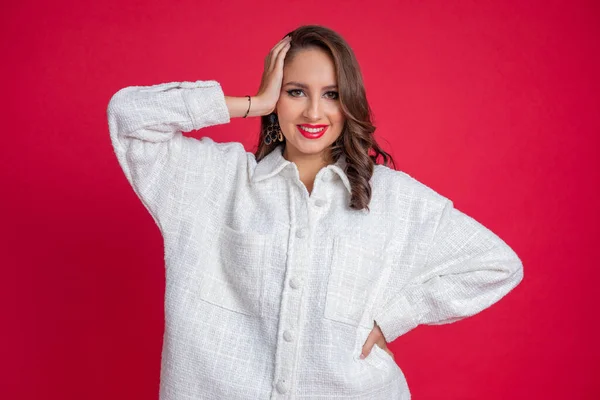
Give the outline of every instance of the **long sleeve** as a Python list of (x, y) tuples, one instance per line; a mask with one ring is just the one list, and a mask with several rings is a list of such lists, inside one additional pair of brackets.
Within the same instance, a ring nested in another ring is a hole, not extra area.
[[(132, 86), (121, 89), (113, 95), (108, 104), (107, 115), (111, 141), (119, 163), (133, 189), (152, 216), (155, 222), (162, 231), (172, 210), (177, 204), (178, 191), (184, 191), (183, 186), (193, 179), (195, 185), (203, 185), (202, 178), (208, 179), (213, 170), (218, 171), (224, 161), (220, 154), (226, 146), (207, 137), (199, 139), (183, 136), (182, 133), (214, 125), (228, 123), (230, 119), (223, 92), (219, 83), (215, 81), (197, 81), (195, 82), (173, 82), (147, 86)], [(194, 170), (190, 173), (188, 164), (194, 162)]]
[(406, 286), (375, 314), (375, 319), (388, 343), (419, 325), (438, 325), (451, 323), (476, 314), (498, 301), (521, 282), (523, 278), (523, 269), (521, 260), (507, 244), (491, 231), (469, 216), (454, 208), (451, 200), (447, 200), (442, 212), (429, 249), (424, 266), (413, 271)]

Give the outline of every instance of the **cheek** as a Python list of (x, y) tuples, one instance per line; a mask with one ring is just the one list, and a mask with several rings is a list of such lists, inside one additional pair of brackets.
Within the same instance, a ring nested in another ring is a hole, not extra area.
[(345, 121), (345, 120), (344, 116), (340, 113), (337, 117), (336, 115), (337, 118), (333, 119), (334, 122), (340, 125), (344, 125)]
[(328, 114), (327, 113), (329, 121), (333, 124), (343, 125), (345, 122), (345, 118), (341, 110), (342, 109), (337, 108), (336, 109), (332, 109)]
[(325, 115), (333, 122), (338, 122), (342, 120), (343, 120), (343, 114), (341, 106), (339, 102), (334, 102), (330, 101), (325, 105), (324, 109)]
[(296, 105), (288, 99), (283, 97), (283, 93), (278, 101), (277, 106), (277, 111), (278, 117), (280, 124), (285, 123), (288, 121), (297, 119), (298, 110)]

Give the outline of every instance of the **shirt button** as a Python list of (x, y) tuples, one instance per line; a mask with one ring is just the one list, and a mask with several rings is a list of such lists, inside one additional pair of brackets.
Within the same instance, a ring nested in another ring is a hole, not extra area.
[(298, 279), (296, 278), (291, 278), (289, 282), (290, 287), (294, 289), (297, 289), (300, 285), (300, 283)]
[(290, 342), (293, 340), (293, 334), (288, 330), (286, 330), (283, 335), (285, 341)]
[(316, 201), (315, 199), (314, 205), (318, 207), (322, 207), (325, 203), (325, 201), (321, 199), (317, 199)]
[(282, 380), (281, 380), (276, 384), (276, 388), (279, 393), (282, 394), (286, 393), (288, 390), (287, 384)]
[(307, 230), (306, 228), (302, 228), (297, 230), (296, 236), (299, 238), (302, 238), (306, 236), (307, 234)]

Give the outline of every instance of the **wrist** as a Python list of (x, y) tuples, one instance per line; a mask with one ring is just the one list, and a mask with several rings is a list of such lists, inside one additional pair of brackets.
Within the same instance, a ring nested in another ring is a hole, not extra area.
[(250, 109), (248, 115), (253, 117), (266, 115), (270, 114), (272, 107), (265, 106), (264, 100), (259, 96), (251, 96), (251, 102)]
[(270, 114), (275, 107), (266, 107), (263, 99), (258, 96), (251, 96), (250, 101), (248, 100), (248, 96), (241, 97), (225, 96), (225, 99), (228, 109), (231, 118), (238, 117), (242, 117), (247, 116), (245, 118), (266, 115)]

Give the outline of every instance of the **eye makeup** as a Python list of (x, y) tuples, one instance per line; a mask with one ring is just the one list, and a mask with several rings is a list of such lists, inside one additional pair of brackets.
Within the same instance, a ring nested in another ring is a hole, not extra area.
[[(332, 100), (337, 100), (339, 97), (339, 93), (335, 91), (329, 91), (324, 94), (329, 95), (333, 96), (331, 97), (327, 97)], [(294, 93), (299, 92), (304, 92), (300, 89), (291, 89), (286, 91), (290, 97), (300, 97), (299, 95), (295, 95)]]

